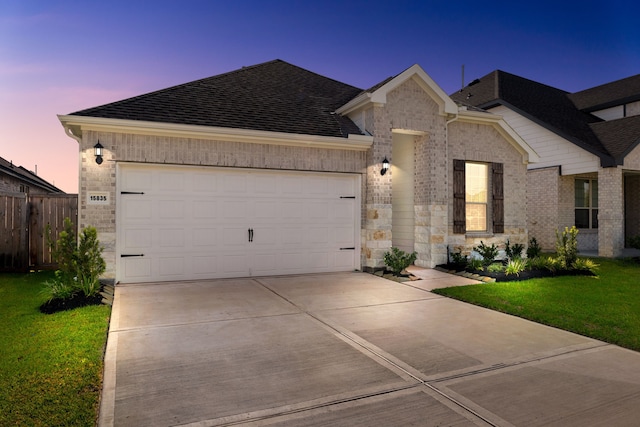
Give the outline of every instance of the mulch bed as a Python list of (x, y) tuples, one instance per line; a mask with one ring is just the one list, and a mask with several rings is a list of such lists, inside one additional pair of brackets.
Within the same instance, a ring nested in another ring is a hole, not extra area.
[(519, 275), (508, 275), (503, 272), (492, 272), (477, 270), (466, 269), (462, 270), (456, 264), (443, 264), (436, 266), (436, 267), (442, 270), (457, 273), (466, 272), (471, 274), (475, 274), (479, 276), (493, 278), (496, 282), (513, 281), (519, 281), (537, 278), (564, 276), (594, 276), (594, 274), (587, 270), (557, 270), (553, 272), (545, 269), (535, 270), (526, 270), (519, 273)]
[(51, 314), (62, 311), (92, 305), (98, 305), (102, 304), (103, 297), (99, 294), (95, 296), (88, 297), (83, 293), (79, 293), (70, 298), (65, 299), (56, 298), (50, 301), (43, 303), (40, 307), (40, 312), (47, 314)]

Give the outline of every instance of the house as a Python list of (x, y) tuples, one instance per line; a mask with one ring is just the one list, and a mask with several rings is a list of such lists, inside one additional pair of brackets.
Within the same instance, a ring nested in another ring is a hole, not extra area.
[(0, 157), (0, 193), (25, 193), (38, 194), (63, 193), (63, 191), (41, 178), (35, 173), (28, 170), (21, 166), (14, 165), (12, 161), (8, 161)]
[(279, 60), (275, 60), (59, 117), (65, 131), (80, 144), (80, 226), (96, 226), (108, 266), (106, 275), (119, 283), (381, 269), (384, 254), (392, 245), (418, 253), (417, 265), (431, 267), (447, 261), (448, 249), (459, 247), (468, 250), (480, 242), (526, 242), (526, 168), (538, 155), (498, 115), (457, 105), (417, 64), (365, 91)]
[(627, 238), (640, 235), (640, 107), (640, 74), (575, 93), (571, 93), (498, 70), (472, 82), (460, 91), (451, 95), (453, 100), (500, 115), (541, 157), (538, 163), (528, 165), (527, 203), (529, 234), (536, 238), (544, 249), (554, 249), (555, 230), (575, 225), (579, 229), (578, 246), (581, 251), (596, 251), (601, 256), (610, 257), (622, 255)]

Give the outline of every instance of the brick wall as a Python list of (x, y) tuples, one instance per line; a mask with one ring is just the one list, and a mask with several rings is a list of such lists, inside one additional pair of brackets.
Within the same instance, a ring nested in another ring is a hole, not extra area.
[(619, 167), (615, 168), (600, 168), (598, 175), (599, 195), (599, 227), (598, 231), (599, 247), (599, 255), (606, 257), (614, 257), (620, 255), (624, 246), (624, 220), (623, 211), (624, 207), (623, 192), (623, 177), (622, 168)]
[(559, 208), (558, 203), (559, 197), (559, 167), (534, 170), (527, 171), (527, 220), (529, 237), (535, 237), (539, 245), (546, 251), (552, 251), (555, 247), (555, 231), (559, 223)]
[[(507, 239), (512, 243), (519, 243), (526, 244), (528, 240), (527, 225), (527, 175), (526, 166), (523, 162), (521, 154), (490, 125), (484, 124), (474, 124), (457, 121), (449, 124), (449, 148), (448, 175), (453, 176), (453, 159), (457, 159), (487, 163), (495, 162), (504, 164), (504, 212), (505, 228), (503, 234), (479, 233), (463, 235), (453, 234), (453, 208), (451, 203), (448, 204), (448, 227), (450, 252), (459, 249), (468, 254), (471, 249), (482, 241), (486, 244), (494, 243), (502, 248)], [(450, 179), (447, 186), (449, 194), (453, 195), (453, 183)]]

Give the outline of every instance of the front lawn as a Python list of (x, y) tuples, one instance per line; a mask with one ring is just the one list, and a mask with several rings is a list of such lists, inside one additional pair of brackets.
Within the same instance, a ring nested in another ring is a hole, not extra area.
[(598, 258), (594, 260), (600, 265), (597, 277), (583, 276), (566, 276), (536, 279), (516, 282), (502, 282), (441, 289), (436, 289), (435, 293), (514, 315), (622, 346), (640, 352), (640, 264), (633, 260), (615, 260)]
[(0, 426), (22, 425), (37, 426), (92, 426), (96, 424), (99, 397), (102, 384), (103, 356), (111, 307), (105, 305), (84, 307), (52, 314), (42, 314), (38, 308), (46, 299), (39, 294), (44, 281), (53, 277), (52, 271), (26, 274), (0, 274)]

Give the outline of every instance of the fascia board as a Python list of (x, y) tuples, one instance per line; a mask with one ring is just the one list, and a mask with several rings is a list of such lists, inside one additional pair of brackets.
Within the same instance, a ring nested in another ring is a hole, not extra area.
[(83, 116), (67, 115), (59, 115), (58, 118), (70, 137), (80, 140), (82, 131), (86, 130), (125, 133), (192, 138), (211, 140), (232, 141), (261, 144), (311, 147), (316, 148), (338, 149), (354, 151), (367, 151), (373, 143), (373, 136), (351, 134), (346, 138), (299, 134), (242, 129), (179, 124), (119, 119), (100, 118)]
[(514, 130), (506, 122), (501, 116), (496, 114), (464, 110), (460, 110), (458, 120), (465, 123), (482, 124), (490, 124), (523, 155), (523, 163), (535, 163), (540, 161), (540, 157), (532, 147)]

